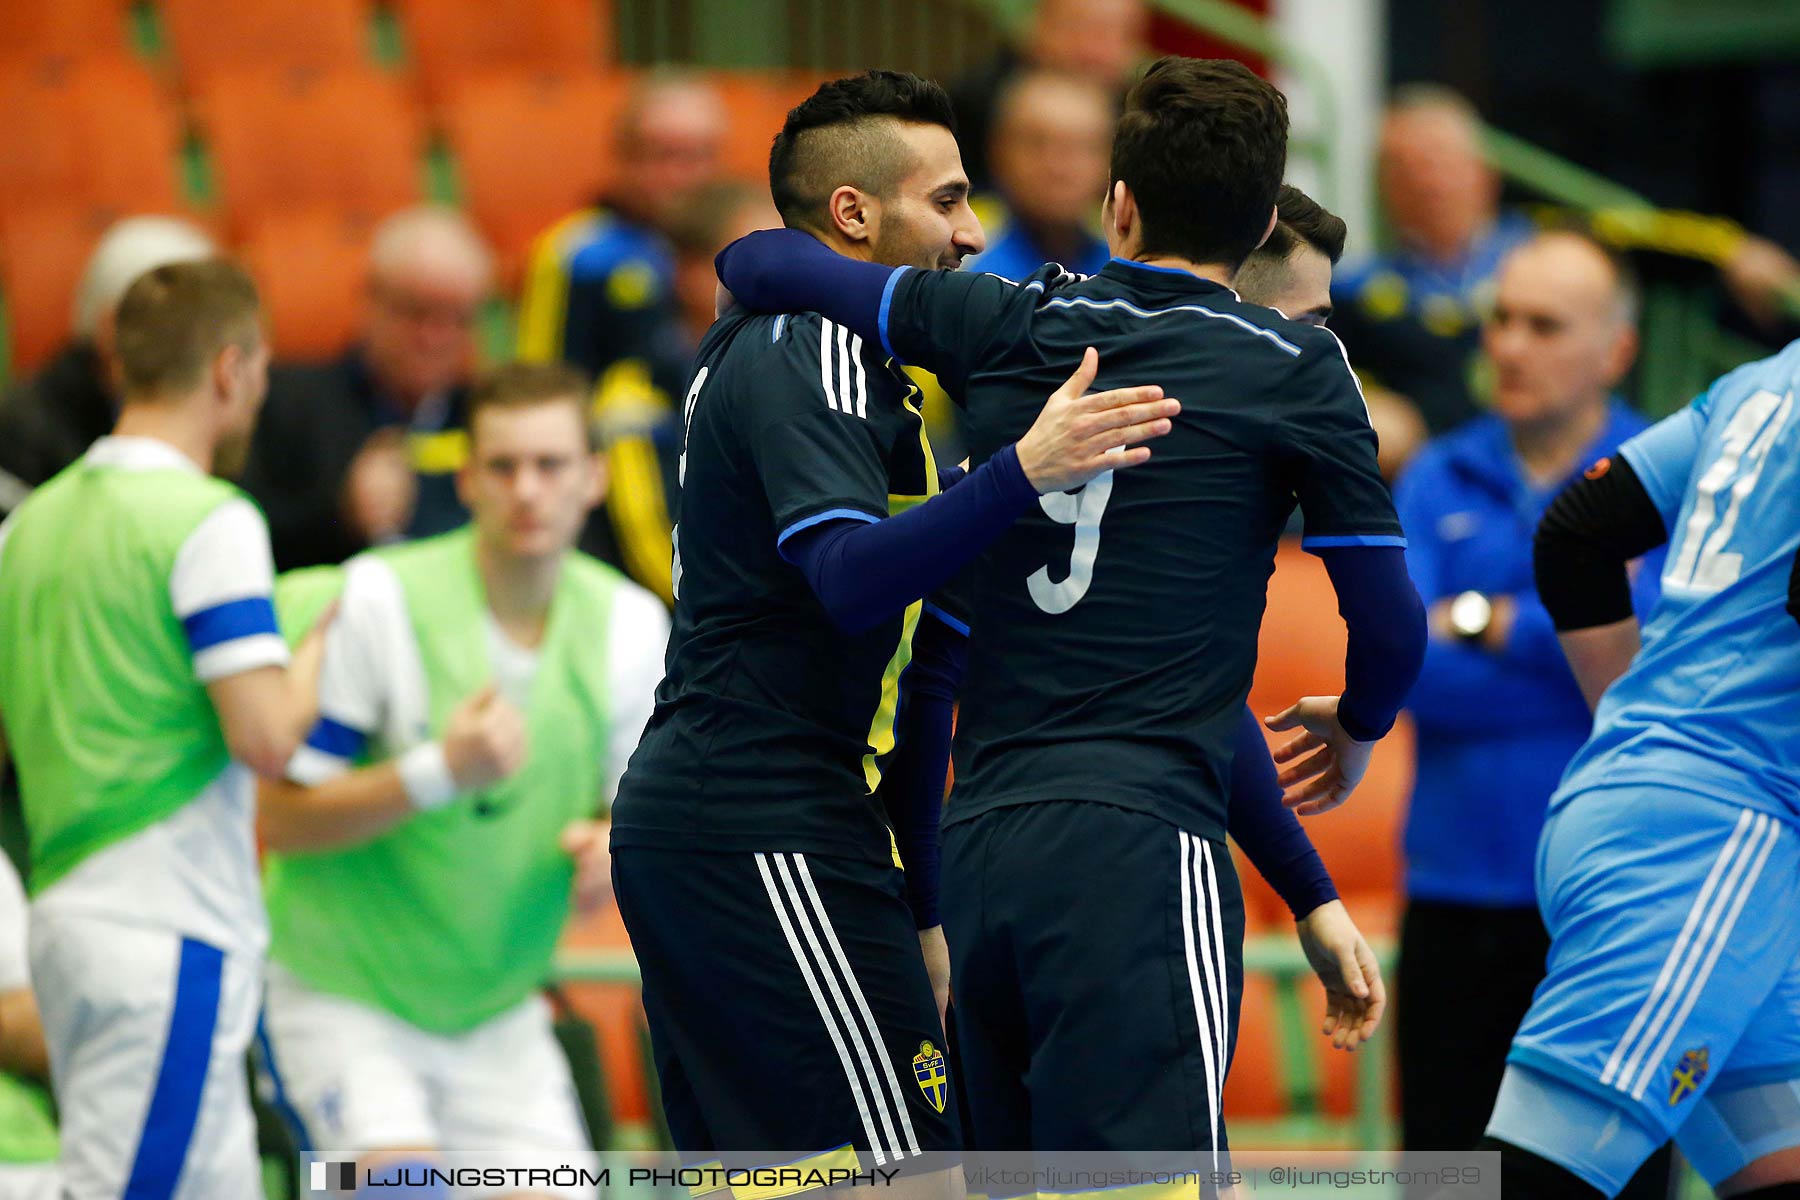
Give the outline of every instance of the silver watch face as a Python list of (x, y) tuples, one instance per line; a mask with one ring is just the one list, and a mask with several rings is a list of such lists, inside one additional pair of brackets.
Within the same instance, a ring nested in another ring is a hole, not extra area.
[(1449, 614), (1451, 626), (1456, 633), (1465, 637), (1473, 637), (1483, 633), (1491, 622), (1492, 607), (1485, 595), (1471, 591), (1462, 593), (1453, 600)]

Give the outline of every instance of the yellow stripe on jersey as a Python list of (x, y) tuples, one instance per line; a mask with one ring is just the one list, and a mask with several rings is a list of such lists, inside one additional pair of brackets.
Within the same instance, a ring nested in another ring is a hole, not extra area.
[(712, 1160), (683, 1168), (686, 1170), (700, 1172), (700, 1178), (707, 1182), (687, 1187), (691, 1200), (700, 1200), (704, 1197), (718, 1194), (727, 1191), (728, 1187), (724, 1177), (724, 1166), (722, 1160)]
[(648, 431), (667, 416), (673, 407), (667, 395), (653, 384), (648, 366), (642, 359), (630, 358), (616, 362), (604, 372), (594, 389), (589, 417), (601, 431), (611, 478), (607, 508), (626, 572), (669, 604), (673, 603), (671, 523), (659, 455)]
[(571, 214), (559, 221), (537, 239), (531, 250), (518, 319), (517, 352), (519, 359), (530, 362), (554, 362), (561, 358), (564, 346), (570, 276), (568, 250), (572, 235), (599, 218), (598, 210), (588, 209)]
[(409, 435), (407, 441), (409, 460), (415, 472), (424, 475), (443, 475), (456, 473), (466, 463), (469, 453), (469, 440), (466, 430), (448, 430), (435, 433), (414, 433)]
[(1176, 1175), (1168, 1182), (1155, 1182), (1111, 1188), (1099, 1188), (1087, 1191), (1065, 1192), (1039, 1191), (1036, 1200), (1085, 1200), (1104, 1195), (1106, 1200), (1194, 1200), (1200, 1193), (1201, 1174), (1196, 1170)]
[[(824, 1182), (824, 1176), (844, 1180), (842, 1172), (861, 1174), (860, 1162), (854, 1145), (847, 1143), (842, 1146), (775, 1167), (748, 1170), (752, 1180), (765, 1171), (772, 1177), (777, 1173), (792, 1180), (797, 1172), (800, 1180), (759, 1186), (755, 1182), (731, 1184), (736, 1200), (770, 1200), (835, 1185)], [(740, 1178), (742, 1173), (734, 1168), (727, 1174), (732, 1179)]]
[[(879, 702), (871, 724), (867, 742), (871, 751), (862, 758), (865, 780), (869, 794), (876, 792), (881, 778), (880, 761), (895, 748), (900, 678), (911, 661), (913, 640), (923, 609), (923, 601), (915, 601), (905, 609), (899, 642), (884, 671)], [(890, 517), (920, 504), (940, 492), (935, 461), (920, 413), (920, 391), (913, 385), (902, 402), (915, 417), (920, 417), (919, 435), (924, 465), (926, 494), (910, 496), (888, 495), (888, 509)]]

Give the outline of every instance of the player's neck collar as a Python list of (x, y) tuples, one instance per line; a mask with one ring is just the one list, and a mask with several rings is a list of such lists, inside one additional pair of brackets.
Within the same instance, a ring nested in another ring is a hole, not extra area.
[(1142, 284), (1154, 276), (1157, 285), (1201, 292), (1223, 291), (1235, 294), (1227, 285), (1195, 274), (1185, 269), (1152, 264), (1115, 256), (1109, 259), (1103, 273), (1109, 273), (1120, 279)]

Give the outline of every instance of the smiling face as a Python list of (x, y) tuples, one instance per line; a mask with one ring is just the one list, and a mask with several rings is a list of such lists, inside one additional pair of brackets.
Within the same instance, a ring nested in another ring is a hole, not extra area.
[(969, 203), (970, 187), (954, 134), (944, 126), (895, 121), (896, 138), (904, 145), (911, 166), (885, 194), (868, 198), (871, 210), (870, 252), (874, 261), (887, 265), (956, 269), (964, 258), (985, 249), (985, 234)]

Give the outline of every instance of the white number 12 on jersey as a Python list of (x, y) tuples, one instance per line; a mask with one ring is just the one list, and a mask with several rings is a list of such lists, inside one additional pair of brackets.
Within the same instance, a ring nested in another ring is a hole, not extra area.
[[(1725, 427), (1718, 457), (1695, 484), (1695, 504), (1682, 532), (1681, 542), (1663, 576), (1666, 585), (1712, 594), (1736, 582), (1742, 570), (1742, 554), (1724, 551), (1736, 528), (1741, 507), (1758, 483), (1770, 450), (1794, 410), (1793, 394), (1779, 395), (1764, 389), (1748, 398)], [(1722, 518), (1717, 518), (1719, 493), (1731, 484)]]
[(1091, 584), (1100, 535), (1100, 524), (1113, 489), (1113, 472), (1109, 470), (1098, 475), (1077, 492), (1057, 492), (1039, 496), (1040, 507), (1051, 520), (1075, 527), (1069, 571), (1061, 581), (1052, 584), (1048, 566), (1041, 567), (1028, 577), (1027, 586), (1034, 603), (1044, 612), (1055, 616), (1065, 613), (1083, 598)]

